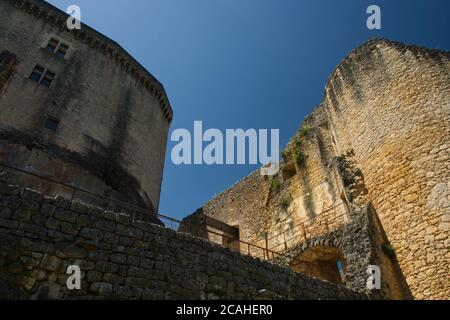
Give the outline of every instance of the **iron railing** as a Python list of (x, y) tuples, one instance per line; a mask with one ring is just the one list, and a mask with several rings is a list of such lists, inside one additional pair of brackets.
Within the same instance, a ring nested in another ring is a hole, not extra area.
[[(213, 230), (206, 228), (206, 232), (213, 237), (219, 237), (221, 245), (235, 251), (264, 259), (272, 259), (284, 255), (284, 252), (289, 248), (289, 244), (297, 244), (307, 240), (315, 236), (332, 231), (335, 227), (346, 223), (350, 220), (347, 208), (339, 212), (335, 209), (348, 204), (342, 202), (327, 209), (312, 217), (302, 220), (294, 226), (277, 234), (265, 237), (265, 245), (261, 246), (245, 241), (233, 238), (225, 234), (219, 233)], [(158, 218), (166, 227), (178, 231), (182, 221), (166, 215), (155, 213), (150, 210), (131, 203), (126, 202), (102, 195), (44, 176), (0, 162), (0, 167), (43, 181), (58, 185), (69, 190), (70, 194), (70, 201), (76, 199), (77, 194), (83, 194), (95, 197), (103, 201), (100, 206), (108, 208), (113, 203), (119, 208), (131, 213), (134, 221), (139, 220), (150, 222), (155, 222), (154, 218)], [(208, 240), (215, 243), (219, 243), (216, 241), (212, 241), (208, 235)], [(276, 242), (276, 245), (270, 245), (271, 242)], [(224, 245), (225, 240), (227, 240), (228, 245)], [(282, 240), (276, 239), (282, 236)]]
[[(267, 242), (270, 243), (276, 242), (277, 243), (268, 247), (279, 252), (283, 252), (290, 248), (289, 244), (298, 244), (317, 236), (328, 233), (334, 230), (338, 227), (349, 222), (350, 220), (350, 216), (348, 210), (347, 203), (342, 202), (324, 210), (320, 213), (314, 216), (303, 219), (298, 223), (292, 227), (267, 238)], [(342, 207), (342, 210), (336, 210), (336, 209)]]
[[(177, 230), (183, 221), (159, 213), (155, 213), (150, 210), (131, 203), (126, 202), (102, 195), (47, 177), (0, 162), (0, 167), (30, 177), (49, 183), (54, 184), (69, 190), (71, 202), (76, 199), (77, 194), (89, 195), (101, 200), (100, 206), (109, 208), (112, 202), (119, 208), (126, 210), (128, 214), (131, 212), (133, 217), (133, 221), (138, 220), (143, 216), (146, 217), (144, 221), (151, 222), (155, 222), (153, 218), (159, 218), (166, 228)], [(207, 234), (222, 238), (222, 244), (226, 238), (230, 244), (224, 246), (234, 251), (238, 251), (244, 254), (265, 259), (273, 259), (281, 254), (266, 247), (259, 246), (248, 242), (232, 238), (226, 235), (207, 229)], [(33, 188), (34, 187), (29, 185), (25, 187)]]

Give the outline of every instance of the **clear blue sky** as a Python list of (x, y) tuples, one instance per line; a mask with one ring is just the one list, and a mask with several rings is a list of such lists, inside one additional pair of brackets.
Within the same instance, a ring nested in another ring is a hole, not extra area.
[[(303, 118), (321, 101), (325, 84), (328, 77), (338, 63), (354, 48), (371, 37), (381, 37), (450, 51), (450, 1), (446, 0), (370, 0), (177, 0), (52, 0), (48, 2), (65, 11), (68, 5), (77, 4), (82, 8), (82, 21), (119, 43), (164, 84), (174, 111), (172, 128), (193, 128), (193, 120), (202, 120), (205, 128), (256, 128), (279, 128), (282, 147), (301, 124)], [(170, 151), (174, 144), (169, 141), (161, 196), (160, 213), (179, 218), (190, 214), (215, 195), (226, 189), (258, 167), (252, 166), (174, 166), (170, 160)], [(372, 4), (380, 5), (382, 12), (382, 31), (371, 31), (366, 28), (366, 8)]]

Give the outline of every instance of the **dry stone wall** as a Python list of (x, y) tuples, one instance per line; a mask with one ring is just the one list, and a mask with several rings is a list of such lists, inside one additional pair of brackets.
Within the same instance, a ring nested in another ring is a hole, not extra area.
[[(287, 268), (237, 253), (199, 238), (140, 221), (132, 221), (131, 216), (86, 205), (76, 201), (72, 202), (60, 197), (48, 197), (38, 192), (1, 182), (0, 187), (0, 298), (50, 299), (254, 299), (258, 298), (283, 299), (367, 299), (366, 295), (352, 291), (344, 287), (292, 272)], [(81, 290), (69, 291), (66, 286), (67, 276), (65, 272), (68, 265), (78, 265), (82, 271)]]

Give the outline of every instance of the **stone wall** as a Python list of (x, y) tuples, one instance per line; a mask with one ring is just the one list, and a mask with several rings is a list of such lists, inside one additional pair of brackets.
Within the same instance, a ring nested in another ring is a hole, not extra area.
[[(59, 197), (49, 197), (32, 190), (12, 185), (0, 183), (0, 298), (49, 299), (255, 299), (367, 299), (367, 295), (354, 292), (344, 287), (293, 272), (288, 268), (230, 251), (210, 242), (152, 224), (132, 220), (131, 216), (104, 210), (77, 202), (71, 202)], [(66, 286), (67, 277), (65, 273), (67, 266), (76, 264), (82, 269), (82, 290), (69, 291)]]
[[(328, 233), (311, 238), (286, 251), (284, 255), (276, 260), (282, 265), (288, 266), (294, 270), (314, 275), (313, 271), (298, 265), (305, 261), (316, 263), (330, 262), (330, 266), (336, 270), (336, 261), (341, 261), (343, 266), (342, 279), (337, 282), (352, 290), (366, 293), (373, 299), (411, 299), (411, 294), (401, 271), (398, 267), (398, 262), (386, 256), (381, 249), (387, 240), (383, 236), (379, 222), (371, 205), (354, 208), (351, 220), (346, 224)], [(366, 270), (369, 265), (376, 265), (380, 267), (381, 275), (381, 290), (367, 290), (367, 277)], [(333, 275), (333, 270), (328, 270), (329, 274), (316, 275), (321, 278), (326, 278)], [(339, 256), (333, 255), (334, 251)]]
[(391, 244), (395, 250), (400, 266), (416, 299), (449, 299), (450, 284), (448, 280), (450, 213), (449, 163), (450, 155), (450, 53), (401, 44), (384, 40), (372, 40), (354, 50), (337, 68), (329, 80), (326, 90), (324, 103), (336, 144), (336, 149), (340, 152), (353, 151), (355, 161), (363, 173), (370, 198)]
[[(123, 49), (118, 44), (83, 24), (81, 30), (70, 31), (65, 27), (67, 15), (44, 1), (18, 1), (0, 0), (0, 161), (85, 189), (128, 201), (134, 201), (153, 210), (158, 208), (168, 130), (172, 119), (172, 110), (161, 84)], [(28, 78), (37, 64), (57, 74), (48, 88)], [(52, 37), (63, 42), (69, 47), (65, 57), (56, 55), (45, 48)], [(53, 190), (54, 186), (46, 186), (36, 183), (34, 187), (47, 192), (63, 193), (67, 190)], [(50, 118), (60, 122), (55, 132), (46, 129), (46, 122)], [(17, 183), (25, 183), (18, 175)]]
[(202, 211), (234, 226), (240, 226), (241, 239), (260, 244), (276, 251), (295, 250), (311, 239), (329, 235), (346, 227), (352, 214), (352, 206), (369, 207), (373, 214), (371, 243), (373, 256), (389, 280), (386, 285), (392, 297), (407, 297), (410, 289), (415, 299), (448, 299), (449, 285), (448, 278), (450, 210), (449, 178), (450, 120), (450, 53), (405, 45), (377, 38), (360, 46), (339, 64), (326, 86), (323, 102), (306, 118), (302, 126), (284, 149), (280, 173), (272, 181), (262, 178), (255, 172), (204, 205)]
[[(223, 193), (213, 200), (202, 207), (202, 213), (224, 222), (231, 226), (238, 227), (240, 239), (257, 245), (264, 246), (264, 234), (266, 221), (264, 216), (270, 188), (270, 180), (266, 177), (261, 176), (258, 170)], [(191, 220), (196, 218), (195, 214), (183, 220), (183, 226), (189, 221), (192, 221), (191, 225), (188, 230), (192, 232), (196, 222)], [(222, 239), (210, 234), (202, 234), (207, 236), (210, 240), (214, 240), (221, 243)], [(202, 235), (197, 233), (200, 237)]]
[[(240, 227), (241, 236), (252, 235), (251, 239), (264, 248), (266, 239), (260, 230), (267, 231), (267, 248), (284, 254), (275, 261), (297, 271), (342, 284), (349, 289), (369, 294), (372, 298), (395, 299), (407, 299), (411, 297), (403, 276), (395, 260), (387, 258), (381, 249), (387, 242), (372, 206), (368, 199), (363, 175), (354, 163), (352, 154), (326, 159), (322, 169), (318, 163), (320, 149), (317, 143), (317, 130), (311, 118), (307, 119), (309, 126), (308, 133), (302, 136), (301, 150), (309, 156), (302, 165), (296, 164), (298, 172), (287, 180), (284, 172), (289, 165), (287, 160), (281, 166), (279, 190), (275, 191), (269, 184), (270, 180), (260, 176), (257, 171), (211, 201), (200, 210), (183, 221), (182, 229), (221, 244), (223, 239), (215, 234), (208, 234), (203, 215), (209, 215)], [(324, 179), (329, 186), (328, 193), (318, 193), (322, 188), (314, 188), (317, 193), (310, 196), (313, 203), (330, 195), (334, 197), (330, 202), (331, 208), (325, 212), (319, 211), (312, 204), (309, 213), (300, 212), (291, 212), (292, 218), (288, 216), (281, 220), (277, 214), (277, 210), (286, 210), (287, 215), (290, 205), (283, 209), (280, 204), (283, 198), (288, 195), (299, 199), (299, 195), (306, 195), (305, 179), (320, 181)], [(366, 290), (367, 267), (374, 264), (380, 267), (382, 275), (382, 289), (371, 292)], [(267, 260), (271, 255), (266, 256), (264, 250), (249, 248), (252, 253)], [(342, 277), (338, 272), (337, 266), (339, 260), (344, 266)], [(297, 147), (298, 135), (287, 149)], [(326, 267), (326, 272), (319, 270), (313, 266)], [(246, 245), (241, 244), (240, 251), (247, 251)], [(257, 196), (267, 195), (264, 201)], [(316, 115), (324, 110), (317, 109)]]
[[(202, 213), (239, 228), (240, 234), (240, 239), (263, 247), (267, 246), (274, 251), (280, 252), (295, 246), (305, 239), (305, 233), (308, 238), (328, 232), (346, 223), (349, 213), (339, 172), (332, 165), (334, 154), (331, 138), (327, 123), (327, 117), (324, 108), (320, 106), (306, 119), (298, 132), (290, 141), (284, 151), (279, 173), (273, 177), (261, 176), (258, 170), (243, 179), (204, 205), (201, 209)], [(185, 224), (193, 225), (194, 216), (185, 218)], [(222, 241), (214, 236), (209, 235), (210, 240)], [(296, 155), (299, 151), (304, 159), (300, 160)]]
[(17, 56), (6, 50), (0, 52), (0, 94), (4, 93), (14, 73), (17, 66)]

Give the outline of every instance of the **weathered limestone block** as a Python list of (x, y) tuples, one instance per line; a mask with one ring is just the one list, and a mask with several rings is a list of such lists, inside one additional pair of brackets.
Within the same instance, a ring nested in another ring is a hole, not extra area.
[(102, 295), (108, 295), (112, 293), (113, 292), (113, 288), (112, 284), (103, 282), (96, 282), (92, 283), (89, 290), (94, 293), (96, 293)]
[[(40, 299), (113, 298), (137, 299), (158, 298), (186, 299), (206, 297), (225, 298), (255, 298), (260, 296), (258, 289), (266, 287), (273, 297), (286, 297), (288, 281), (283, 275), (288, 274), (288, 270), (235, 252), (231, 252), (218, 245), (184, 234), (180, 234), (157, 225), (147, 224), (135, 224), (128, 230), (118, 228), (111, 232), (102, 231), (112, 220), (101, 214), (86, 217), (89, 213), (88, 209), (84, 210), (81, 203), (76, 204), (78, 211), (87, 213), (81, 214), (67, 208), (76, 207), (62, 199), (51, 199), (44, 196), (38, 205), (55, 206), (44, 210), (32, 212), (31, 216), (40, 219), (31, 219), (25, 223), (13, 220), (23, 215), (14, 216), (14, 211), (23, 210), (20, 205), (27, 205), (18, 201), (19, 207), (13, 211), (7, 207), (0, 207), (3, 214), (0, 223), (4, 221), (19, 229), (11, 229), (0, 227), (1, 252), (0, 259), (0, 273), (6, 273), (12, 276), (16, 285), (24, 290), (28, 297)], [(78, 265), (82, 271), (82, 289), (70, 291), (65, 286), (67, 265)], [(318, 286), (310, 292), (303, 290), (303, 281), (297, 281), (299, 296), (309, 299), (318, 297), (326, 299), (338, 294), (338, 290), (323, 290)], [(343, 292), (348, 297), (355, 294), (349, 290)], [(22, 276), (22, 272), (27, 272), (27, 276)], [(19, 198), (20, 191), (14, 196)], [(120, 240), (124, 245), (117, 244)]]
[(78, 217), (78, 215), (76, 212), (61, 208), (59, 208), (55, 210), (54, 217), (62, 221), (73, 223), (75, 223)]

